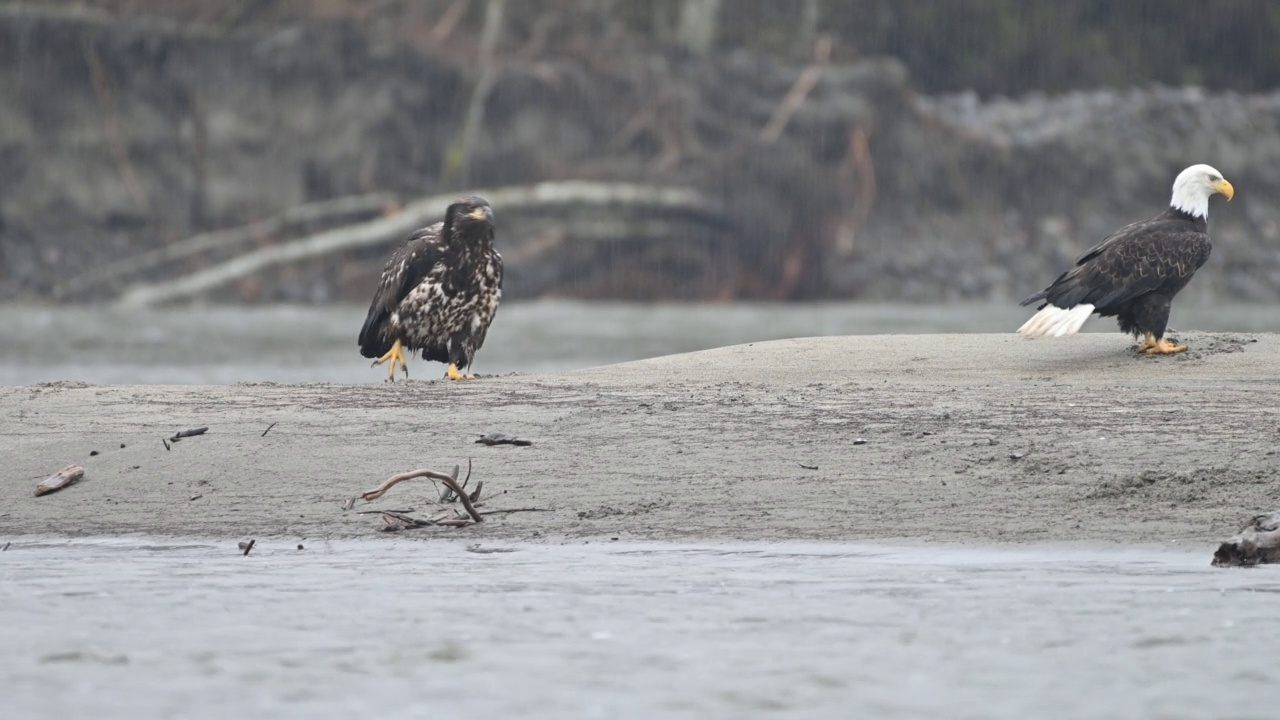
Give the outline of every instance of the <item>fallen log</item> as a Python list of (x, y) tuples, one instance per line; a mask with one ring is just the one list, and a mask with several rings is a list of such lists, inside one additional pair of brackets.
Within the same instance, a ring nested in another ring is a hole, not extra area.
[(264, 238), (270, 238), (295, 227), (318, 222), (327, 222), (375, 213), (395, 203), (397, 198), (391, 193), (373, 193), (309, 203), (288, 209), (277, 215), (244, 225), (200, 234), (181, 241), (98, 266), (68, 280), (63, 286), (78, 294), (112, 282), (126, 275), (135, 275), (167, 263), (185, 259), (210, 251), (231, 249)]
[[(382, 244), (406, 237), (412, 231), (438, 220), (447, 206), (463, 193), (427, 197), (408, 205), (398, 214), (362, 223), (337, 228), (299, 239), (254, 250), (171, 281), (136, 284), (127, 289), (117, 301), (124, 306), (144, 306), (184, 300), (274, 266), (297, 262), (337, 252)], [(567, 181), (478, 190), (500, 213), (504, 212), (571, 205), (579, 209), (585, 206), (621, 206), (681, 211), (723, 221), (723, 210), (699, 192), (690, 188), (582, 181)]]
[(1280, 509), (1267, 514), (1254, 516), (1239, 533), (1220, 545), (1215, 554), (1211, 564), (1216, 567), (1243, 567), (1280, 562)]
[(69, 465), (39, 483), (34, 490), (34, 495), (38, 497), (64, 488), (84, 478), (84, 469), (77, 465)]

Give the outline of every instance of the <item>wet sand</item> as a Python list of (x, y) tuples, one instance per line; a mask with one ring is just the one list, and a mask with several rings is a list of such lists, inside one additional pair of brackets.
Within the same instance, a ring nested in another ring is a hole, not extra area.
[[(435, 490), (421, 480), (399, 485), (380, 500), (342, 512), (343, 501), (404, 470), (473, 464), (473, 482), (483, 479), (488, 509), (535, 507), (550, 511), (498, 515), (475, 527), (417, 529), (400, 535), (474, 540), (677, 539), (957, 542), (1211, 543), (1234, 533), (1249, 515), (1280, 506), (1280, 335), (1185, 333), (1191, 351), (1175, 357), (1136, 357), (1124, 336), (1100, 333), (1033, 343), (1008, 334), (831, 337), (758, 343), (558, 374), (500, 376), (459, 383), (417, 380), (389, 385), (86, 386), (68, 383), (0, 388), (3, 480), (0, 484), (0, 530), (6, 535), (144, 534), (220, 538), (379, 537), (382, 520), (356, 510), (412, 508), (427, 515)], [(71, 462), (85, 467), (85, 480), (49, 496), (33, 497), (35, 483)], [(476, 445), (479, 434), (511, 432), (534, 441), (530, 447)], [(165, 449), (160, 438), (197, 425), (210, 430)], [(417, 377), (439, 373), (439, 366), (417, 361), (409, 367)]]

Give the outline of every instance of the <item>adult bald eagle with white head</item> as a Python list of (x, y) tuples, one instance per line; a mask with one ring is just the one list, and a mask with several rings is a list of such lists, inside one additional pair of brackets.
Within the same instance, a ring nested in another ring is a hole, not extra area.
[(1233, 186), (1213, 167), (1200, 163), (1183, 170), (1174, 181), (1170, 207), (1155, 217), (1123, 227), (1080, 256), (1073, 265), (1047, 288), (1022, 301), (1023, 306), (1043, 301), (1038, 312), (1016, 331), (1027, 338), (1060, 337), (1076, 333), (1092, 314), (1117, 317), (1121, 332), (1144, 336), (1136, 350), (1150, 355), (1179, 353), (1187, 349), (1164, 338), (1172, 300), (1210, 256), (1211, 244), (1207, 229), (1209, 198), (1218, 193), (1230, 200), (1234, 194)]

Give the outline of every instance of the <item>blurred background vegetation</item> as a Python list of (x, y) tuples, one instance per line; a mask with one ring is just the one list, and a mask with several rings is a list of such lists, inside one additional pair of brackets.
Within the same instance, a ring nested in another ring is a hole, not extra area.
[[(820, 31), (835, 36), (833, 59), (843, 61), (863, 56), (889, 55), (904, 61), (918, 90), (929, 93), (974, 90), (984, 96), (1163, 83), (1252, 92), (1280, 85), (1280, 2), (1268, 0), (1072, 0), (1065, 2), (1029, 2), (1022, 0), (729, 0), (722, 2), (699, 0), (549, 0), (542, 2), (511, 2), (506, 9), (514, 41), (535, 40), (543, 48), (570, 51), (591, 41), (626, 41), (656, 47), (698, 46), (701, 53), (741, 48), (802, 60), (810, 56), (813, 36)], [(420, 22), (433, 24), (456, 14), (459, 25), (476, 33), (483, 22), (484, 2), (446, 0), (44, 0), (26, 4), (92, 7), (126, 18), (148, 15), (228, 29), (311, 20), (354, 22), (370, 31), (405, 30)], [(701, 14), (712, 25), (706, 33), (692, 30)]]
[[(1079, 252), (1120, 224), (1151, 215), (1166, 201), (1173, 174), (1193, 162), (1211, 162), (1236, 183), (1238, 198), (1214, 220), (1215, 259), (1188, 292), (1205, 298), (1273, 302), (1280, 287), (1280, 177), (1280, 2), (1266, 0), (1153, 0), (1045, 2), (995, 0), (0, 0), (0, 296), (0, 300), (95, 301), (123, 297), (269, 302), (363, 301), (404, 228), (326, 253), (290, 254), (314, 234), (396, 218), (425, 223), (450, 194), (549, 182), (586, 184), (553, 202), (522, 204), (502, 193), (501, 244), (508, 260), (508, 298), (929, 301), (960, 299), (1007, 301), (1035, 290)], [(225, 279), (155, 294), (153, 286), (212, 270)], [(280, 260), (249, 271), (236, 260), (272, 249)], [(645, 185), (648, 199), (617, 201), (619, 183)], [(674, 202), (653, 202), (655, 189), (678, 193)]]

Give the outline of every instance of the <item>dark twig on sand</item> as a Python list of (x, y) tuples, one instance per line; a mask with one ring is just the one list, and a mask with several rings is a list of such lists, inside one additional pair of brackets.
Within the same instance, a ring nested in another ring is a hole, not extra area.
[(265, 437), (270, 430), (276, 425), (278, 421), (276, 422), (272, 422), (264, 431), (261, 436), (261, 437)]
[(242, 541), (238, 543), (238, 547), (242, 552), (242, 556), (247, 556), (253, 548), (256, 542), (255, 538), (247, 541)]
[(163, 443), (166, 450), (170, 452), (171, 448), (168, 442), (165, 438), (162, 438), (162, 443)]
[(0, 552), (3, 552), (8, 550), (11, 544), (10, 542), (6, 542), (2, 549), (0, 547)]
[(38, 497), (64, 488), (82, 479), (84, 475), (84, 469), (77, 465), (69, 465), (39, 483), (34, 490), (34, 495)]
[(508, 444), (518, 446), (531, 446), (533, 442), (508, 433), (494, 432), (481, 436), (475, 443), (490, 446)]
[(169, 438), (169, 442), (176, 443), (182, 439), (202, 435), (208, 431), (208, 427), (199, 427), (176, 432), (173, 436)]

